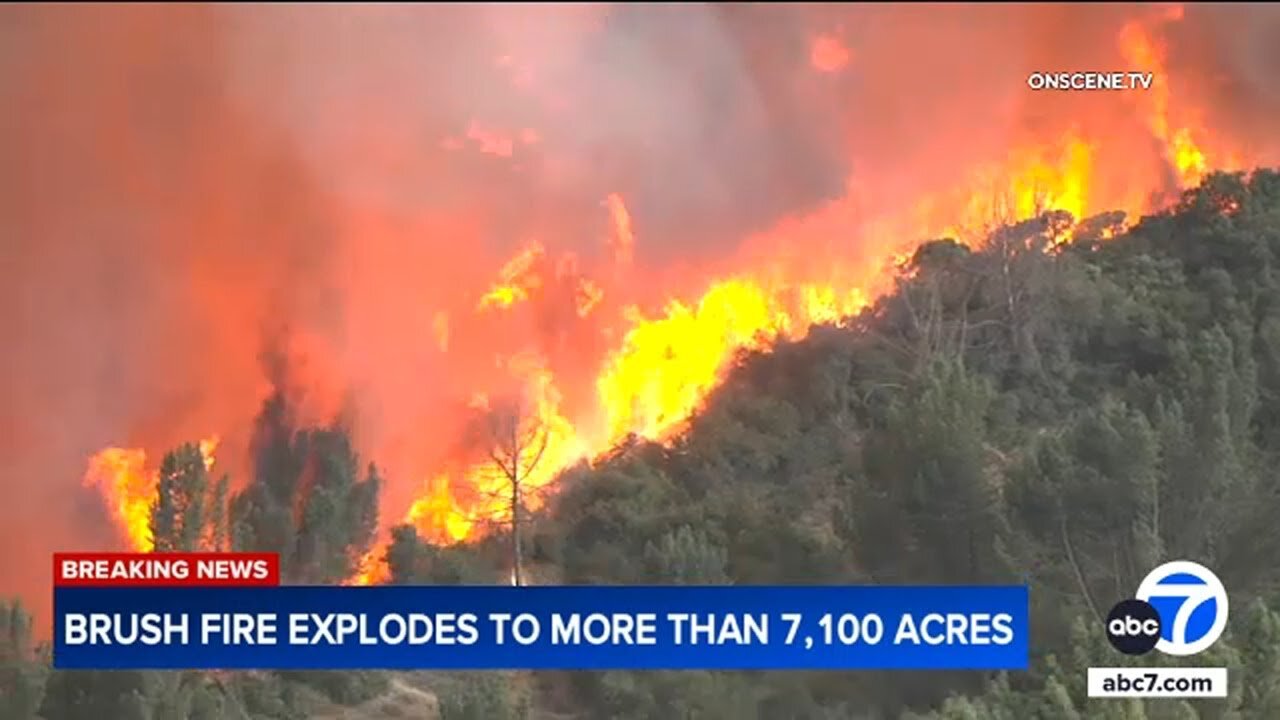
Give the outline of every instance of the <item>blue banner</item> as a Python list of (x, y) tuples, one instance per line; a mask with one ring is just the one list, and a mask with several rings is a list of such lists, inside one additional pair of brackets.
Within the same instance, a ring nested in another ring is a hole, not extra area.
[(734, 669), (895, 669), (1018, 670), (1028, 666), (1028, 595), (1026, 587), (688, 587), (296, 587), (155, 588), (56, 587), (53, 665), (61, 669)]

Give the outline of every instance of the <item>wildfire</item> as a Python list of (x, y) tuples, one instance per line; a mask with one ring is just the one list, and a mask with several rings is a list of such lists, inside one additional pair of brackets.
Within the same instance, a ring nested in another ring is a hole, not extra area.
[[(1000, 164), (991, 164), (974, 170), (962, 191), (922, 201), (917, 212), (925, 228), (921, 236), (947, 236), (970, 242), (980, 242), (994, 227), (1037, 216), (1048, 211), (1066, 211), (1079, 221), (1098, 209), (1090, 196), (1096, 163), (1094, 146), (1073, 128), (1055, 143), (1015, 150)], [(1132, 214), (1144, 209), (1144, 200), (1138, 192), (1131, 197), (1109, 198), (1108, 208), (1122, 210)], [(909, 258), (912, 251), (903, 254)]]
[[(589, 442), (560, 410), (560, 397), (551, 374), (529, 355), (513, 359), (512, 369), (527, 378), (532, 423), (547, 435), (546, 449), (522, 483), (525, 503), (534, 510), (545, 501), (542, 491), (569, 465), (604, 451), (629, 434), (655, 440), (665, 439), (694, 412), (717, 384), (736, 353), (747, 348), (764, 348), (782, 337), (801, 337), (813, 324), (831, 322), (855, 314), (869, 302), (862, 289), (819, 284), (771, 285), (746, 276), (715, 283), (695, 305), (672, 301), (659, 317), (647, 318), (634, 306), (625, 311), (631, 327), (619, 349), (609, 357), (596, 384), (604, 424), (604, 431), (592, 433)], [(431, 540), (448, 543), (461, 541), (510, 521), (511, 481), (486, 460), (462, 469), (432, 476), (403, 518)], [(386, 578), (386, 567), (380, 562), (386, 548), (377, 548), (364, 558), (352, 584), (373, 584)], [(488, 399), (481, 394), (472, 405), (484, 409)], [(620, 198), (614, 197), (609, 206), (626, 210)], [(524, 265), (519, 258), (506, 266)]]
[(343, 584), (349, 586), (366, 586), (384, 583), (390, 578), (390, 572), (385, 560), (386, 547), (378, 547), (364, 555), (359, 562), (357, 572)]
[(447, 540), (455, 542), (465, 539), (470, 533), (474, 523), (458, 504), (451, 486), (449, 474), (433, 477), (426, 485), (424, 495), (413, 502), (405, 517), (405, 521), (417, 527), (429, 527), (439, 529)]
[[(490, 451), (490, 458), (449, 473), (437, 474), (424, 485), (422, 494), (412, 503), (403, 520), (432, 540), (449, 543), (460, 541), (510, 522), (513, 479), (492, 461), (496, 454), (505, 455), (518, 470), (523, 505), (534, 511), (547, 500), (543, 491), (561, 471), (588, 456), (588, 448), (579, 437), (572, 423), (559, 413), (560, 397), (551, 375), (534, 357), (522, 355), (510, 359), (511, 370), (526, 377), (527, 395), (517, 407), (525, 415), (516, 419), (518, 426), (531, 429), (527, 446), (508, 446)], [(384, 560), (386, 547), (378, 547), (361, 559), (359, 572), (348, 584), (367, 585), (383, 581), (388, 576)], [(478, 414), (491, 411), (487, 397), (479, 394), (471, 403)], [(487, 442), (502, 439), (486, 438)]]
[(528, 246), (506, 264), (499, 273), (500, 281), (482, 297), (479, 304), (479, 309), (498, 308), (506, 308), (524, 300), (541, 285), (541, 277), (534, 271), (535, 266), (545, 253), (541, 244), (535, 242)]
[[(524, 502), (530, 509), (538, 509), (546, 499), (541, 492), (563, 469), (588, 456), (588, 450), (574, 426), (560, 411), (561, 398), (551, 374), (533, 356), (521, 355), (510, 360), (511, 369), (526, 379), (526, 396), (513, 409), (521, 416), (513, 419), (517, 425), (532, 431), (531, 447), (514, 447), (503, 438), (481, 438), (486, 445), (498, 445), (496, 452), (507, 454), (521, 468), (519, 480)], [(487, 528), (510, 521), (511, 480), (491, 459), (496, 450), (488, 449), (489, 458), (450, 473), (437, 474), (428, 484), (425, 494), (412, 504), (404, 519), (431, 537), (454, 542), (468, 538), (477, 528)], [(476, 409), (481, 414), (494, 411), (487, 404)]]
[[(1059, 122), (1033, 140), (1019, 137), (986, 164), (962, 166), (951, 191), (913, 199), (867, 221), (870, 227), (882, 220), (893, 232), (866, 231), (860, 213), (843, 206), (823, 235), (856, 234), (860, 255), (850, 257), (815, 249), (818, 261), (802, 271), (772, 257), (733, 258), (681, 292), (658, 293), (641, 300), (627, 291), (648, 281), (635, 261), (636, 242), (645, 242), (643, 217), (638, 226), (623, 194), (600, 188), (601, 203), (591, 227), (603, 228), (607, 267), (565, 255), (552, 262), (544, 244), (529, 241), (498, 269), (489, 287), (470, 286), (463, 303), (431, 316), (429, 345), (454, 356), (481, 357), (468, 343), (488, 340), (489, 323), (518, 326), (527, 314), (538, 331), (560, 343), (517, 340), (536, 350), (482, 347), (485, 369), (494, 355), (503, 359), (502, 374), (522, 387), (524, 419), (541, 434), (546, 446), (521, 480), (525, 503), (536, 509), (545, 499), (544, 488), (573, 463), (593, 460), (630, 435), (657, 441), (668, 441), (703, 404), (742, 351), (766, 349), (781, 339), (801, 338), (815, 324), (838, 322), (859, 312), (892, 283), (891, 267), (901, 267), (919, 239), (944, 235), (975, 243), (993, 227), (1059, 209), (1079, 220), (1099, 211), (1124, 210), (1131, 218), (1150, 208), (1152, 193), (1193, 186), (1212, 167), (1229, 167), (1234, 157), (1219, 157), (1193, 106), (1175, 104), (1158, 24), (1181, 21), (1180, 10), (1124, 25), (1117, 41), (1129, 68), (1154, 74), (1151, 90), (1116, 97), (1117, 104), (1135, 101), (1141, 116), (1122, 140), (1156, 141), (1147, 157), (1165, 168), (1168, 178), (1138, 177), (1116, 153), (1119, 143), (1083, 123)], [(415, 476), (419, 491), (399, 517), (433, 542), (451, 543), (472, 539), (510, 521), (511, 478), (496, 467), (492, 452), (469, 448)], [(100, 489), (114, 517), (135, 548), (149, 549), (148, 522), (155, 477), (142, 450), (109, 448), (93, 457), (85, 482)], [(452, 149), (475, 145), (488, 163), (550, 146), (556, 137), (525, 130), (513, 133), (473, 122), (462, 137), (445, 142)], [(842, 33), (813, 35), (807, 50), (809, 67), (833, 83), (859, 69), (867, 52)], [(458, 398), (474, 397), (471, 408), (478, 416), (493, 410), (491, 378), (466, 375), (454, 392)], [(370, 584), (386, 579), (383, 546), (363, 557), (353, 584)], [(551, 345), (576, 351), (580, 336), (600, 340), (600, 348), (582, 351), (569, 370), (549, 357)], [(785, 224), (777, 256), (789, 256), (802, 233)], [(541, 312), (558, 292), (564, 306)], [(559, 333), (567, 323), (582, 334)]]
[(622, 348), (610, 358), (596, 386), (607, 418), (607, 446), (632, 433), (651, 439), (660, 439), (697, 409), (705, 395), (715, 386), (734, 353), (747, 347), (764, 347), (783, 335), (792, 336), (804, 332), (811, 324), (853, 315), (867, 303), (859, 288), (841, 292), (832, 287), (802, 286), (787, 292), (769, 289), (746, 278), (721, 281), (712, 286), (694, 307), (673, 300), (662, 318), (646, 319), (634, 308), (630, 312), (634, 326), (625, 338)]
[[(1201, 180), (1209, 167), (1205, 153), (1196, 145), (1192, 128), (1185, 126), (1174, 128), (1171, 119), (1171, 93), (1164, 49), (1151, 35), (1145, 23), (1134, 21), (1125, 25), (1120, 34), (1120, 49), (1126, 60), (1136, 68), (1153, 74), (1152, 88), (1142, 97), (1151, 103), (1146, 119), (1151, 133), (1164, 147), (1167, 158), (1182, 185), (1193, 185)], [(1182, 17), (1181, 7), (1177, 6), (1160, 19), (1170, 22), (1180, 21)]]
[[(150, 528), (151, 505), (154, 501), (158, 480), (158, 468), (147, 468), (147, 454), (144, 449), (110, 447), (99, 452), (90, 459), (84, 479), (84, 486), (98, 488), (131, 549), (147, 553), (154, 548)], [(199, 442), (199, 448), (207, 470), (212, 469), (219, 440), (216, 436)]]

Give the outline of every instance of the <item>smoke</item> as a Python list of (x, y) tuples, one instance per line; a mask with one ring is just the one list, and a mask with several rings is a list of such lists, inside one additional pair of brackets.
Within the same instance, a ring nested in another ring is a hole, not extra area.
[(1185, 22), (1171, 29), (1171, 69), (1176, 76), (1192, 78), (1207, 95), (1206, 108), (1215, 126), (1226, 128), (1261, 151), (1275, 149), (1275, 142), (1269, 137), (1275, 115), (1280, 109), (1280, 43), (1275, 42), (1280, 35), (1280, 6), (1217, 3), (1188, 6)]
[(284, 136), (275, 135), (227, 97), (222, 62), (224, 25), (214, 9), (195, 7), (9, 7), (0, 11), (7, 55), (0, 71), (0, 143), (0, 208), (5, 276), (1, 321), (5, 338), (4, 408), (5, 446), (0, 466), (6, 498), (0, 517), (0, 574), (31, 598), (46, 598), (48, 554), (53, 549), (108, 545), (113, 540), (100, 515), (85, 517), (83, 500), (93, 495), (79, 487), (88, 455), (106, 444), (139, 445), (155, 451), (243, 424), (256, 408), (263, 381), (257, 360), (263, 337), (281, 317), (304, 323), (325, 317), (333, 225), (325, 201)]
[[(326, 5), (322, 6), (5, 6), (0, 18), (0, 239), (5, 267), (0, 322), (5, 335), (0, 576), (33, 601), (47, 598), (48, 551), (110, 545), (110, 528), (81, 480), (87, 456), (105, 444), (140, 446), (155, 454), (182, 441), (221, 433), (219, 464), (240, 476), (249, 423), (268, 389), (262, 351), (284, 342), (318, 419), (354, 397), (358, 440), (366, 455), (391, 465), (387, 512), (400, 513), (431, 466), (448, 458), (459, 410), (471, 393), (492, 388), (511, 354), (533, 348), (555, 369), (568, 406), (589, 404), (596, 361), (625, 325), (585, 330), (562, 321), (565, 304), (478, 320), (475, 301), (515, 249), (538, 240), (552, 263), (571, 250), (586, 276), (610, 272), (608, 193), (625, 197), (638, 236), (631, 282), (606, 287), (610, 308), (695, 292), (708, 275), (763, 257), (793, 256), (818, 264), (868, 251), (868, 229), (908, 211), (921, 197), (966, 183), (971, 167), (1004, 160), (1011, 149), (1083, 125), (1129, 173), (1162, 164), (1125, 96), (1030, 94), (1024, 81), (1031, 70), (1126, 69), (1114, 40), (1123, 22), (1159, 15), (1152, 6), (464, 6)], [(1167, 25), (1175, 97), (1203, 99), (1203, 121), (1261, 157), (1279, 101), (1274, 7), (1190, 7), (1183, 21)], [(813, 66), (817, 37), (844, 54), (839, 67)], [(1119, 187), (1135, 180), (1122, 172), (1099, 182)]]

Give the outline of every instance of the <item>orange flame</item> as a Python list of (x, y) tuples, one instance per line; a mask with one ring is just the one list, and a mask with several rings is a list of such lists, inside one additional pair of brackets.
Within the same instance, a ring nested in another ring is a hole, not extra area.
[(650, 320), (631, 310), (633, 325), (620, 350), (611, 357), (596, 384), (606, 415), (608, 445), (631, 433), (652, 439), (661, 438), (698, 408), (706, 394), (715, 387), (735, 351), (750, 347), (764, 347), (782, 335), (793, 336), (803, 332), (812, 324), (852, 315), (866, 305), (866, 299), (859, 289), (840, 291), (832, 287), (805, 286), (772, 290), (745, 278), (722, 281), (712, 286), (694, 307), (674, 301), (667, 307), (664, 317)]
[[(146, 468), (147, 454), (144, 449), (110, 447), (99, 452), (90, 459), (84, 479), (85, 487), (96, 487), (102, 494), (114, 521), (131, 549), (140, 552), (149, 552), (155, 547), (150, 528), (151, 511), (158, 483), (158, 470)], [(199, 441), (199, 448), (207, 470), (214, 466), (216, 449), (219, 443), (218, 436)]]
[[(1195, 141), (1192, 128), (1185, 126), (1174, 128), (1170, 116), (1171, 92), (1164, 48), (1155, 40), (1142, 22), (1134, 21), (1125, 25), (1120, 34), (1120, 49), (1126, 60), (1139, 70), (1153, 73), (1152, 87), (1145, 97), (1151, 103), (1146, 120), (1152, 135), (1164, 145), (1166, 156), (1182, 185), (1194, 185), (1202, 179), (1208, 168), (1207, 158)], [(1160, 18), (1168, 23), (1182, 20), (1182, 6), (1176, 6)]]
[[(1021, 148), (1010, 153), (1004, 164), (981, 167), (974, 171), (962, 191), (927, 199), (918, 206), (918, 214), (926, 228), (920, 236), (947, 236), (971, 243), (980, 242), (996, 227), (1053, 211), (1066, 212), (1079, 221), (1098, 209), (1090, 195), (1095, 171), (1095, 154), (1093, 146), (1077, 130), (1070, 130), (1056, 143), (1038, 147)], [(1107, 209), (1117, 209), (1133, 216), (1146, 208), (1147, 198), (1139, 191), (1125, 196), (1108, 198)], [(938, 222), (943, 217), (951, 221)]]
[[(511, 522), (511, 480), (490, 461), (481, 461), (453, 472), (442, 473), (431, 478), (405, 514), (403, 521), (416, 527), (423, 536), (438, 542), (455, 543)], [(574, 427), (559, 411), (560, 397), (551, 375), (534, 356), (522, 355), (510, 359), (511, 370), (526, 376), (528, 402), (523, 406), (528, 413), (527, 424), (538, 431), (537, 449), (528, 451), (524, 477), (520, 481), (523, 503), (528, 509), (537, 510), (546, 500), (540, 491), (547, 487), (563, 469), (588, 456), (588, 448), (578, 436)], [(347, 584), (368, 585), (384, 581), (389, 575), (384, 562), (386, 547), (380, 546), (369, 552), (360, 562), (360, 570)], [(486, 396), (478, 395), (471, 404), (478, 411), (486, 411), (489, 406)], [(538, 456), (535, 464), (530, 457), (535, 451)], [(519, 462), (521, 450), (515, 449)]]
[(541, 284), (541, 280), (534, 270), (534, 266), (545, 253), (541, 244), (535, 242), (528, 246), (502, 267), (499, 276), (499, 282), (482, 297), (479, 304), (479, 309), (498, 308), (506, 308), (527, 299), (532, 291), (536, 290)]
[[(508, 522), (510, 517), (511, 481), (487, 460), (460, 469), (454, 473), (443, 473), (430, 480), (426, 493), (412, 504), (404, 520), (413, 524), (430, 538), (454, 543), (470, 536), (477, 530)], [(572, 423), (559, 412), (561, 397), (550, 372), (534, 356), (522, 355), (509, 360), (512, 370), (525, 377), (527, 401), (522, 407), (529, 416), (522, 421), (545, 437), (537, 439), (541, 449), (536, 464), (531, 463), (521, 481), (525, 504), (536, 510), (545, 500), (539, 491), (545, 487), (564, 469), (587, 456), (589, 448), (579, 437)]]

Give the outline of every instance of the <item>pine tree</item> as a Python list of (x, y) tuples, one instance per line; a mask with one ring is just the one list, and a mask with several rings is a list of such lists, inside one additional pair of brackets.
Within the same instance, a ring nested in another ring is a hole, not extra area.
[(1052, 675), (1046, 679), (1043, 691), (1043, 705), (1041, 716), (1046, 720), (1081, 720), (1082, 716), (1075, 706), (1065, 686)]
[(187, 443), (165, 455), (160, 468), (159, 479), (151, 513), (151, 530), (155, 552), (188, 552), (209, 549), (208, 538), (213, 535), (210, 524), (216, 517), (210, 515), (209, 508), (211, 501), (206, 461), (197, 444)]
[(209, 513), (209, 535), (207, 543), (209, 549), (215, 551), (222, 551), (227, 550), (229, 530), (228, 525), (228, 511), (229, 475), (223, 474), (214, 486), (210, 500)]
[(381, 482), (376, 466), (368, 466), (363, 480), (359, 479), (359, 462), (346, 429), (336, 426), (304, 433), (299, 444), (306, 454), (304, 493), (291, 572), (294, 577), (304, 582), (323, 584), (337, 583), (349, 577), (357, 570), (360, 559), (370, 549), (377, 526), (377, 505)]
[(1247, 608), (1238, 641), (1243, 669), (1241, 700), (1242, 709), (1251, 717), (1263, 718), (1280, 717), (1280, 615), (1270, 609), (1263, 600), (1258, 599)]
[(678, 584), (724, 584), (728, 582), (727, 569), (727, 555), (724, 548), (712, 542), (705, 532), (698, 531), (686, 525), (662, 536), (657, 543), (649, 543), (646, 547), (646, 560), (653, 566), (660, 581)]
[(375, 465), (368, 465), (363, 478), (359, 477), (361, 465), (348, 428), (338, 422), (321, 428), (295, 428), (290, 408), (282, 391), (269, 397), (256, 421), (254, 437), (255, 474), (248, 486), (234, 497), (229, 505), (232, 547), (242, 551), (274, 552), (280, 555), (282, 576), (287, 583), (334, 584), (350, 578), (372, 546), (377, 528), (380, 492), (383, 481)]
[(32, 644), (31, 618), (18, 599), (0, 604), (0, 717), (27, 720), (34, 717), (41, 704), (44, 695), (47, 669), (44, 659)]
[(394, 527), (391, 531), (391, 540), (386, 553), (386, 560), (391, 584), (400, 585), (411, 585), (423, 582), (426, 575), (432, 548), (422, 541), (413, 526), (405, 524)]

